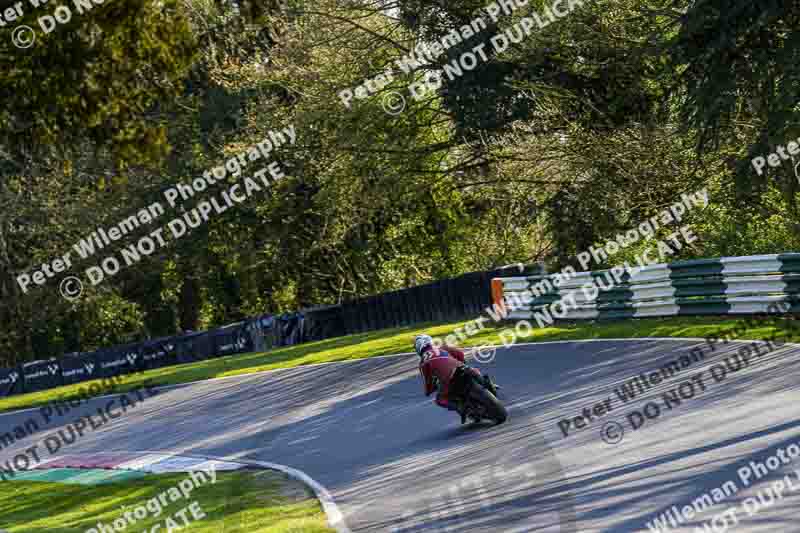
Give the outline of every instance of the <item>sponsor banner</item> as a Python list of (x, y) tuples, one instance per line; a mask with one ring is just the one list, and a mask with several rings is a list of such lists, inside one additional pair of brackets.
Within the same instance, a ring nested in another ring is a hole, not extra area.
[(61, 359), (61, 374), (65, 385), (91, 380), (97, 377), (98, 364), (96, 360), (96, 352), (80, 354), (76, 356), (66, 357)]
[(134, 372), (143, 368), (142, 358), (140, 352), (141, 344), (133, 344), (131, 345), (117, 346), (109, 350), (98, 352), (96, 356), (97, 366), (95, 377), (102, 378), (110, 377)]
[(165, 339), (158, 339), (142, 344), (140, 352), (143, 366), (147, 369), (159, 368), (177, 363), (177, 346), (174, 338), (167, 338)]
[(55, 359), (48, 359), (50, 360), (36, 361), (23, 364), (21, 368), (22, 372), (23, 386), (25, 392), (31, 392), (43, 390), (56, 387), (62, 385), (61, 368), (59, 360)]
[(21, 393), (23, 389), (22, 373), (19, 367), (8, 369), (4, 369), (0, 368), (0, 397), (11, 396), (9, 395)]

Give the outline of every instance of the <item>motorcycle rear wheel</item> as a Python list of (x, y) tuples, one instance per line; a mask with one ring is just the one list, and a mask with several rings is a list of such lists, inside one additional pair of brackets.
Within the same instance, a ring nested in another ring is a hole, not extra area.
[(472, 400), (478, 403), (483, 407), (484, 413), (482, 413), (483, 417), (493, 420), (498, 425), (503, 423), (507, 420), (508, 414), (506, 409), (502, 403), (489, 391), (482, 387), (471, 387), (470, 394)]

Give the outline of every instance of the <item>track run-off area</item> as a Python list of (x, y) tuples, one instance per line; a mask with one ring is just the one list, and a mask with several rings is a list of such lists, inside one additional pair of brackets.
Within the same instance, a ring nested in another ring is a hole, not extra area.
[[(63, 446), (53, 455), (142, 450), (276, 463), (301, 471), (327, 490), (344, 519), (341, 529), (356, 532), (403, 531), (536, 532), (727, 531), (792, 531), (800, 501), (800, 450), (795, 444), (800, 442), (798, 345), (743, 347), (750, 341), (717, 344), (713, 352), (703, 339), (637, 339), (538, 343), (498, 349), (493, 362), (470, 364), (492, 375), (502, 387), (500, 397), (510, 411), (505, 425), (460, 425), (458, 416), (432, 405), (432, 398), (424, 398), (415, 355), (401, 355), (311, 366), (226, 378), (164, 388), (113, 420)], [(82, 415), (106, 406), (108, 398), (97, 398), (0, 450), (0, 465), (38, 444), (44, 462), (51, 458), (43, 439)], [(38, 408), (0, 415), (0, 433), (12, 431), (33, 417), (42, 422)]]

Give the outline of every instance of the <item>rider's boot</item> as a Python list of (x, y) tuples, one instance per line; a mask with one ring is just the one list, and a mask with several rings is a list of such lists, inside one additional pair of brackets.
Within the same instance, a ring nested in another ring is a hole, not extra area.
[(463, 401), (459, 400), (457, 402), (457, 412), (460, 414), (461, 418), (461, 422), (462, 426), (466, 422), (467, 418), (466, 407)]

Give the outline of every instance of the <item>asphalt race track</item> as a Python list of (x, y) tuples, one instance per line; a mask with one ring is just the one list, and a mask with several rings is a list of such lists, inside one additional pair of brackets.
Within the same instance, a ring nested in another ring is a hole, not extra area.
[[(475, 366), (495, 376), (503, 388), (499, 394), (509, 408), (509, 422), (494, 428), (491, 425), (461, 426), (458, 418), (425, 399), (413, 355), (313, 366), (169, 388), (94, 433), (89, 433), (60, 452), (138, 451), (140, 449), (268, 461), (300, 469), (329, 489), (353, 532), (391, 531), (613, 532), (649, 531), (647, 523), (676, 505), (679, 510), (732, 480), (738, 490), (667, 531), (692, 531), (730, 509), (726, 528), (720, 516), (706, 531), (795, 531), (800, 482), (794, 468), (800, 469), (799, 457), (745, 486), (736, 471), (800, 440), (798, 345), (750, 357), (748, 366), (721, 376), (742, 344), (733, 342), (696, 362), (626, 404), (613, 392), (621, 383), (645, 371), (648, 374), (705, 344), (702, 340), (633, 340), (547, 343), (498, 350), (494, 363)], [(795, 483), (756, 510), (752, 502), (747, 513), (743, 503), (784, 478)], [(0, 464), (40, 441), (53, 429), (27, 437), (0, 451)], [(33, 410), (0, 415), (0, 434), (32, 417)], [(652, 402), (648, 413), (661, 412), (635, 431), (626, 415)], [(584, 408), (612, 409), (593, 421), (574, 421)], [(558, 423), (572, 418), (566, 439)], [(663, 394), (682, 399), (666, 408)]]

